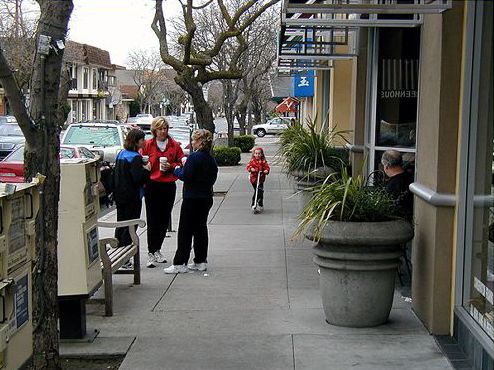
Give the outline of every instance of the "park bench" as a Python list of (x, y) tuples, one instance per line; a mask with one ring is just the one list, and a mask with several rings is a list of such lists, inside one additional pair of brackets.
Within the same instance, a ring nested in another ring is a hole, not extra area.
[[(145, 221), (140, 219), (131, 220), (114, 222), (102, 221), (98, 221), (96, 226), (106, 228), (128, 227), (132, 241), (132, 244), (125, 246), (119, 246), (118, 240), (113, 237), (99, 239), (99, 249), (101, 260), (104, 288), (105, 316), (113, 316), (113, 287), (112, 274), (134, 274), (134, 285), (140, 285), (140, 267), (139, 244), (139, 238), (135, 229), (136, 225), (141, 228), (146, 225)], [(133, 257), (133, 270), (121, 270), (120, 268)]]

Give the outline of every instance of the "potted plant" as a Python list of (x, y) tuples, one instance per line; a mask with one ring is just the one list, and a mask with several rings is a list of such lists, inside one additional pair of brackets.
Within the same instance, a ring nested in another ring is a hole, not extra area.
[(308, 120), (305, 127), (299, 124), (295, 124), (291, 126), (281, 134), (279, 154), (281, 159), (282, 165), (288, 174), (293, 175), (295, 182), (295, 190), (301, 192), (302, 207), (306, 204), (312, 195), (311, 192), (314, 186), (324, 180), (328, 175), (341, 167), (348, 165), (348, 153), (346, 149), (338, 148), (336, 144), (347, 142), (344, 135), (350, 131), (336, 130), (324, 131), (323, 129), (317, 130), (314, 121)]
[(394, 201), (382, 187), (372, 187), (360, 176), (350, 177), (345, 167), (339, 175), (330, 174), (323, 183), (315, 188), (313, 196), (301, 213), (301, 221), (295, 235), (304, 233), (307, 238), (316, 242), (314, 249), (314, 261), (320, 270), (320, 287), (325, 315), (328, 323), (340, 326), (357, 327), (367, 327), (379, 325), (387, 321), (393, 300), (396, 272), (402, 252), (402, 245), (413, 238), (413, 228), (410, 223), (395, 216)]

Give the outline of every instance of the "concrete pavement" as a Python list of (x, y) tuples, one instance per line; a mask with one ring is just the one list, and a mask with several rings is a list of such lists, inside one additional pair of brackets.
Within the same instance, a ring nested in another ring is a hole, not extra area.
[[(251, 155), (242, 155), (241, 166), (221, 168), (215, 190), (217, 194), (209, 219), (210, 242), (208, 271), (166, 276), (161, 269), (170, 263), (154, 269), (142, 268), (142, 285), (133, 287), (131, 275), (114, 275), (114, 317), (103, 317), (103, 306), (88, 304), (87, 326), (101, 330), (98, 338), (91, 344), (62, 344), (61, 354), (126, 354), (120, 370), (184, 369), (218, 370), (277, 369), (313, 370), (329, 369), (340, 370), (353, 369), (376, 370), (407, 369), (426, 370), (453, 369), (438, 347), (397, 291), (389, 322), (376, 328), (360, 329), (336, 327), (325, 323), (318, 287), (318, 274), (314, 266), (309, 241), (290, 240), (297, 223), (298, 201), (288, 180), (274, 160), (276, 138), (269, 137), (257, 140), (266, 150), (272, 169), (265, 186), (265, 212), (254, 216), (249, 208), (252, 191), (244, 168)], [(176, 233), (171, 233), (171, 237), (165, 239), (162, 251), (168, 260), (172, 260), (176, 246)], [(145, 261), (147, 249), (145, 231), (141, 232), (141, 261)], [(173, 214), (173, 225), (177, 226), (181, 200), (179, 192)]]

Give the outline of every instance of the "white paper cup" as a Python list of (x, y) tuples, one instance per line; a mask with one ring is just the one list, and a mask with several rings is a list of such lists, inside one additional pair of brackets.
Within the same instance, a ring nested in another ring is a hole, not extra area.
[(142, 156), (142, 161), (145, 166), (149, 161), (149, 156), (145, 155)]
[(162, 171), (166, 171), (165, 167), (164, 166), (167, 162), (167, 157), (161, 157), (159, 158), (160, 166), (160, 170)]
[(187, 157), (183, 157), (181, 160), (183, 166), (186, 162), (187, 160)]

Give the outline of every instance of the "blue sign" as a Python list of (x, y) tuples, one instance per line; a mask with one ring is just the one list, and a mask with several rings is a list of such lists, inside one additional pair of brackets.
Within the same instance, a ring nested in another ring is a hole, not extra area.
[(310, 70), (305, 74), (301, 75), (299, 74), (293, 75), (292, 80), (292, 96), (297, 97), (310, 97), (314, 96), (314, 92), (315, 76), (314, 70)]
[(16, 287), (14, 303), (15, 305), (15, 311), (16, 329), (20, 328), (23, 324), (29, 320), (29, 296), (28, 277), (27, 275), (16, 281)]

